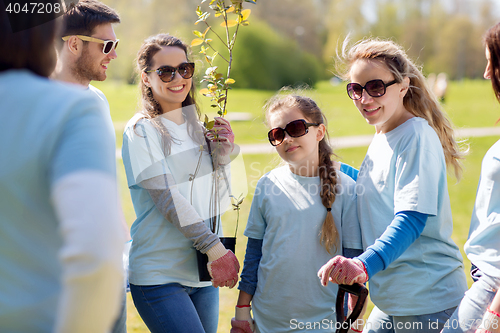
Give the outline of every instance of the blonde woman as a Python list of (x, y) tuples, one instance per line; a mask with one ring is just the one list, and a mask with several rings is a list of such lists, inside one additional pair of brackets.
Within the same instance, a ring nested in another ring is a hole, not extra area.
[(454, 139), (451, 124), (427, 84), (425, 78), (400, 46), (390, 41), (367, 39), (356, 44), (349, 50), (344, 49), (343, 53), (347, 68), (345, 76), (351, 82), (347, 86), (347, 93), (365, 120), (375, 127), (376, 132), (361, 166), (357, 180), (358, 194), (357, 205), (365, 252), (352, 260), (339, 256), (329, 261), (318, 273), (324, 284), (330, 281), (341, 284), (363, 283), (369, 281), (371, 299), (375, 305), (365, 326), (364, 332), (439, 332), (460, 302), (467, 287), (462, 258), (458, 248), (451, 238), (453, 226), (447, 183), (447, 166), (452, 166), (458, 179), (461, 174), (460, 160), (463, 154)]

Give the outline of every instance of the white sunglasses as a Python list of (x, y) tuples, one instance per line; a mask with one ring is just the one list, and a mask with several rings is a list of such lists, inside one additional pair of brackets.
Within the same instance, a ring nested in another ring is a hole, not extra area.
[[(99, 43), (103, 43), (103, 47), (102, 52), (107, 55), (109, 53), (114, 49), (116, 49), (119, 41), (119, 39), (115, 40), (116, 41), (110, 40), (104, 40), (97, 38), (80, 35), (75, 35), (75, 36), (84, 41), (94, 42)], [(67, 41), (71, 36), (66, 36), (61, 38), (63, 41)]]

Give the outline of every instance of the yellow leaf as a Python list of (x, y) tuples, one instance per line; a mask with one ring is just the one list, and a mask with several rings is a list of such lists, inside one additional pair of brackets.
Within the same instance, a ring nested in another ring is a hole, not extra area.
[(246, 9), (241, 11), (242, 19), (243, 20), (247, 20), (251, 13), (251, 9)]
[(231, 78), (229, 78), (225, 80), (225, 84), (234, 84), (235, 82), (235, 80)]
[(203, 42), (203, 39), (197, 38), (195, 39), (193, 39), (191, 43), (191, 46), (197, 46), (203, 44), (204, 40)]
[(229, 13), (234, 11), (236, 9), (232, 6), (226, 10), (226, 13)]
[(207, 27), (203, 33), (202, 34), (204, 38), (205, 36), (210, 29), (210, 27)]
[[(235, 20), (228, 20), (227, 23), (227, 27), (233, 27), (237, 25), (239, 23)], [(222, 22), (219, 26), (226, 27), (226, 22)]]
[(206, 95), (210, 93), (210, 91), (206, 88), (201, 89), (200, 92), (199, 90), (200, 94)]

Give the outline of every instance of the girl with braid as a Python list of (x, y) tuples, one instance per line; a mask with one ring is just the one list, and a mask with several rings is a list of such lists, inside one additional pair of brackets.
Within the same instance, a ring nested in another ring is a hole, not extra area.
[(436, 98), (427, 85), (424, 76), (408, 57), (402, 48), (393, 42), (367, 38), (343, 53), (347, 68), (345, 78), (351, 81), (347, 86), (348, 95), (367, 122), (375, 127), (376, 132), (361, 166), (357, 180), (357, 205), (365, 252), (352, 260), (341, 256), (332, 259), (317, 273), (325, 286), (330, 282), (342, 284), (364, 283), (369, 280), (370, 298), (376, 306), (372, 311), (363, 332), (379, 333), (406, 332), (440, 332), (460, 301), (467, 289), (462, 257), (457, 246), (451, 238), (453, 228), (452, 217), (447, 185), (447, 166), (453, 167), (457, 180), (461, 173), (460, 160), (463, 156), (454, 138), (451, 124)]
[[(342, 254), (344, 248), (361, 249), (361, 234), (359, 228), (356, 209), (355, 183), (351, 178), (339, 170), (340, 164), (332, 159), (333, 151), (329, 144), (325, 117), (312, 99), (288, 93), (275, 95), (266, 105), (266, 120), (271, 129), (268, 134), (269, 141), (286, 164), (271, 171), (262, 177), (257, 184), (245, 232), (248, 241), (241, 281), (238, 288), (240, 292), (236, 308), (236, 314), (232, 321), (232, 332), (246, 332), (334, 332), (336, 319), (335, 308), (337, 285), (322, 287), (316, 276), (317, 270), (332, 256)], [(250, 302), (253, 309), (254, 321), (250, 315)]]

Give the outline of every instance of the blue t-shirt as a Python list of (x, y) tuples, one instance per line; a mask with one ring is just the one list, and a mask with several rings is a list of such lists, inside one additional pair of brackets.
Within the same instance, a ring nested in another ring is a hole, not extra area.
[(370, 296), (375, 305), (387, 314), (398, 316), (435, 313), (458, 305), (467, 287), (462, 259), (458, 248), (451, 238), (453, 228), (451, 210), (447, 186), (446, 164), (440, 140), (435, 132), (423, 118), (414, 117), (388, 133), (375, 135), (360, 169), (357, 180), (358, 212), (362, 232), (364, 249), (373, 244), (385, 231), (397, 212), (414, 211), (429, 215), (424, 230), (405, 252), (384, 270), (371, 277), (369, 282)]
[(482, 163), (481, 174), (477, 191), (475, 204), (471, 219), (470, 231), (468, 240), (464, 246), (465, 252), (470, 260), (475, 265), (484, 273), (493, 277), (500, 278), (500, 175), (500, 141), (497, 141), (488, 151), (484, 157)]
[[(156, 207), (147, 189), (141, 186), (142, 181), (167, 174), (172, 176), (181, 195), (187, 199), (202, 219), (208, 223), (211, 216), (210, 205), (213, 179), (211, 158), (206, 147), (200, 152), (200, 145), (189, 136), (186, 122), (180, 125), (160, 116), (161, 122), (172, 138), (170, 155), (164, 149), (160, 132), (146, 119), (137, 120), (141, 115), (136, 115), (128, 123), (124, 132), (122, 152), (127, 179), (135, 212), (137, 217), (131, 228), (132, 243), (129, 260), (129, 282), (136, 285), (156, 285), (170, 283), (179, 283), (186, 286), (197, 287), (210, 286), (211, 282), (199, 282), (196, 254), (192, 241), (186, 238), (172, 223), (168, 221)], [(220, 206), (226, 206), (230, 203), (223, 199)], [(220, 195), (226, 199), (228, 194), (221, 190)], [(194, 181), (189, 180), (196, 174)], [(220, 236), (223, 230), (218, 229)]]
[(0, 147), (0, 322), (2, 331), (30, 332), (52, 332), (61, 288), (61, 277), (62, 269), (58, 255), (62, 245), (58, 219), (51, 202), (51, 188), (63, 177), (72, 173), (87, 170), (104, 172), (114, 177), (115, 153), (114, 143), (106, 138), (107, 129), (100, 104), (80, 89), (37, 76), (26, 70), (10, 70), (0, 73), (0, 139), (3, 143)]
[(324, 320), (336, 322), (335, 306), (338, 285), (332, 284), (322, 287), (317, 275), (319, 269), (334, 256), (342, 254), (342, 247), (361, 248), (361, 236), (356, 211), (355, 183), (351, 178), (339, 172), (340, 185), (336, 199), (332, 206), (332, 212), (336, 227), (339, 232), (339, 240), (336, 250), (329, 254), (320, 242), (320, 232), (327, 213), (326, 209), (321, 202), (319, 177), (303, 177), (293, 174), (287, 165), (273, 170), (262, 177), (257, 184), (244, 236), (263, 240), (262, 249), (262, 257), (259, 264), (257, 288), (252, 301), (254, 317), (258, 332), (279, 332), (300, 331), (301, 323), (320, 323)]

